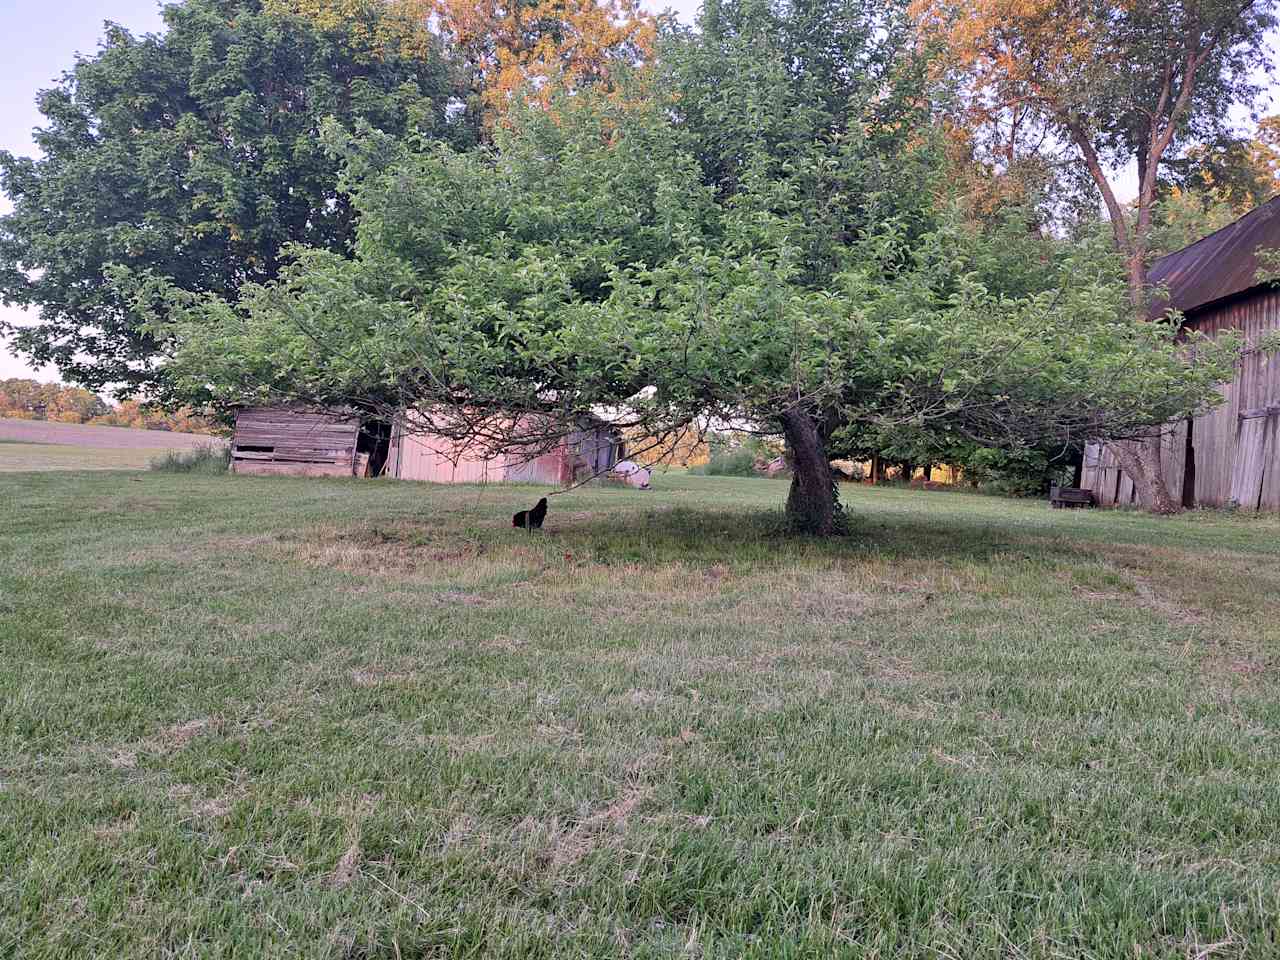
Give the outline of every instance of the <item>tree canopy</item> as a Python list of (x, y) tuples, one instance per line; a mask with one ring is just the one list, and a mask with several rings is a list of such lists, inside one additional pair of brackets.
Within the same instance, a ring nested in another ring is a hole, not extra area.
[[(707, 182), (689, 134), (659, 105), (642, 113), (578, 96), (552, 114), (528, 110), (490, 153), (461, 152), (440, 144), (404, 147), (380, 138), (345, 141), (347, 183), (360, 216), (354, 259), (317, 249), (299, 249), (277, 282), (244, 286), (237, 301), (189, 295), (152, 281), (134, 288), (139, 303), (150, 303), (173, 350), (171, 370), (192, 388), (210, 386), (225, 403), (289, 399), (320, 405), (341, 401), (388, 413), (410, 410), (421, 429), (471, 442), (538, 445), (584, 413), (606, 411), (621, 424), (661, 438), (706, 415), (787, 437), (796, 470), (788, 507), (796, 528), (826, 534), (841, 525), (827, 464), (826, 445), (845, 430), (880, 431), (937, 448), (962, 439), (1009, 447), (1054, 438), (1069, 442), (1100, 435), (1128, 435), (1212, 402), (1215, 384), (1230, 372), (1231, 343), (1196, 343), (1191, 363), (1168, 326), (1130, 322), (1118, 260), (1100, 245), (1043, 246), (1039, 275), (1007, 280), (992, 266), (1009, 237), (981, 237), (945, 214), (922, 232), (909, 232), (890, 218), (844, 240), (828, 283), (814, 285), (802, 245), (809, 210), (754, 202), (750, 189), (725, 199)], [(530, 421), (553, 425), (546, 435), (528, 433)]]
[(17, 345), (39, 363), (54, 362), (64, 377), (94, 389), (111, 383), (163, 396), (166, 382), (154, 365), (154, 345), (127, 305), (102, 280), (107, 265), (151, 270), (187, 290), (234, 296), (241, 284), (275, 277), (282, 247), (291, 242), (344, 251), (353, 237), (353, 209), (337, 184), (338, 164), (318, 140), (321, 123), (329, 117), (350, 128), (366, 125), (398, 136), (415, 129), (452, 142), (467, 143), (467, 131), (449, 116), (448, 104), (456, 92), (452, 71), (439, 54), (424, 57), (393, 51), (371, 59), (358, 23), (319, 26), (305, 17), (271, 15), (247, 0), (191, 0), (165, 7), (165, 33), (138, 37), (110, 23), (98, 54), (82, 59), (38, 101), (46, 123), (36, 134), (39, 160), (0, 153), (0, 185), (13, 202), (13, 212), (0, 219), (0, 294), (7, 303), (39, 310), (39, 323), (14, 330)]

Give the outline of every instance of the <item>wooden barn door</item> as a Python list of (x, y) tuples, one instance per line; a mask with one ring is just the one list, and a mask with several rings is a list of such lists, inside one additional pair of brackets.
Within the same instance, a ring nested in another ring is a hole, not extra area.
[[(1114, 455), (1102, 445), (1092, 444), (1086, 447), (1084, 467), (1082, 474), (1082, 486), (1092, 491), (1098, 506), (1111, 506), (1129, 501), (1121, 497), (1122, 487), (1126, 480)], [(1131, 480), (1128, 485), (1127, 497), (1132, 498), (1132, 485)]]
[(1084, 489), (1093, 491), (1097, 494), (1100, 481), (1100, 469), (1101, 447), (1097, 444), (1087, 444), (1083, 453), (1080, 480), (1079, 486)]
[(1239, 420), (1231, 478), (1230, 502), (1244, 509), (1256, 510), (1260, 507), (1270, 445), (1269, 441), (1275, 432), (1269, 428), (1271, 419), (1264, 413), (1260, 415), (1242, 415)]

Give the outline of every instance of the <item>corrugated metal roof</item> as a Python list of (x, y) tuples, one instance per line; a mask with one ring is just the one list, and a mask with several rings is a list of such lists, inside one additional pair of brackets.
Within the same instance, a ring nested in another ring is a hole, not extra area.
[(1149, 283), (1167, 287), (1168, 297), (1152, 303), (1151, 316), (1158, 316), (1171, 307), (1189, 315), (1199, 308), (1258, 286), (1255, 275), (1259, 265), (1256, 253), (1258, 248), (1280, 248), (1280, 194), (1229, 225), (1182, 249), (1156, 260), (1148, 271)]

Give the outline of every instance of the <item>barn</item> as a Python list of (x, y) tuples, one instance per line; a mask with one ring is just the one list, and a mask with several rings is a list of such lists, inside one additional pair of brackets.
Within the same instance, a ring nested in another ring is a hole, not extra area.
[[(1225, 402), (1207, 413), (1171, 427), (1164, 439), (1164, 471), (1171, 493), (1186, 506), (1238, 506), (1248, 509), (1280, 509), (1280, 357), (1258, 353), (1243, 360), (1233, 381), (1222, 387)], [(1241, 330), (1249, 344), (1280, 329), (1280, 286), (1259, 280), (1259, 267), (1275, 268), (1260, 252), (1280, 249), (1280, 199), (1279, 195), (1228, 226), (1153, 263), (1148, 274), (1151, 284), (1163, 287), (1168, 296), (1152, 304), (1153, 318), (1172, 308), (1183, 312), (1186, 326), (1212, 336), (1224, 330)], [(1092, 490), (1099, 505), (1129, 504), (1135, 500), (1133, 485), (1108, 451), (1092, 445), (1085, 452), (1081, 485)]]
[(516, 482), (567, 486), (587, 477), (602, 475), (622, 458), (623, 444), (617, 431), (600, 419), (583, 417), (554, 448), (535, 457), (516, 449), (492, 456), (467, 450), (450, 441), (413, 427), (411, 418), (401, 418), (392, 428), (384, 474), (397, 478), (442, 483)]
[(232, 471), (239, 473), (321, 476), (380, 476), (439, 483), (521, 482), (564, 486), (606, 472), (623, 457), (623, 442), (618, 432), (605, 421), (583, 416), (559, 443), (534, 458), (517, 450), (491, 455), (471, 450), (415, 426), (409, 414), (389, 423), (342, 407), (322, 410), (294, 405), (244, 407), (238, 410), (232, 448)]

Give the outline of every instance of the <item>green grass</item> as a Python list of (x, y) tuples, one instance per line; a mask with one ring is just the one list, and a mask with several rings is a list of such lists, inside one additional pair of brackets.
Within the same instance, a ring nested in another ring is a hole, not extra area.
[(587, 488), (554, 498), (543, 535), (511, 529), (508, 515), (537, 498), (537, 490), (196, 475), (51, 473), (7, 476), (0, 523), (0, 956), (423, 957), (1277, 957), (1280, 947), (1280, 522), (1206, 513), (1165, 520), (1131, 513), (1052, 511), (1042, 504), (956, 494), (844, 487), (854, 535), (828, 544), (779, 536), (782, 482), (659, 475), (653, 492)]
[(94, 447), (66, 444), (14, 442), (0, 440), (0, 473), (43, 471), (66, 471), (146, 469), (153, 459), (165, 456), (169, 451), (160, 445), (154, 448), (118, 448)]

